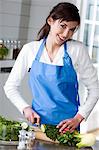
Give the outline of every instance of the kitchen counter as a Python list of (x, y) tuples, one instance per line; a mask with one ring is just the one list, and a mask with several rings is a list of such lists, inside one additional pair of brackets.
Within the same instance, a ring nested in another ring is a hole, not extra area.
[[(47, 142), (39, 140), (35, 140), (34, 145), (32, 150), (78, 150), (78, 149), (74, 147), (70, 147), (64, 146), (58, 144), (54, 144), (50, 142)], [(15, 144), (2, 144), (4, 143), (0, 144), (0, 150), (17, 150), (17, 144), (13, 143)], [(99, 141), (97, 141), (95, 145), (91, 148), (92, 147), (86, 148), (81, 148), (81, 150), (99, 150)]]

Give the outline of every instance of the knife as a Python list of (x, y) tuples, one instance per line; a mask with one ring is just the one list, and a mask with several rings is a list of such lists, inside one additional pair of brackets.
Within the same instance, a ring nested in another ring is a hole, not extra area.
[(34, 118), (34, 123), (33, 123), (30, 125), (38, 128), (41, 130), (41, 124), (39, 123), (37, 123), (37, 118)]

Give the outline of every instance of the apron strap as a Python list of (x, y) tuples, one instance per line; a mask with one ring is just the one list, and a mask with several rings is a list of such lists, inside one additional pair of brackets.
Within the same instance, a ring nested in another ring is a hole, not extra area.
[[(68, 53), (67, 52), (67, 43), (65, 41), (64, 46), (64, 58), (66, 59), (65, 62), (67, 59), (67, 63), (69, 59), (69, 63), (70, 61), (72, 65), (72, 62), (70, 57)], [(77, 103), (79, 107), (80, 105), (80, 101), (79, 94), (77, 91)], [(78, 92), (78, 81), (77, 82), (77, 87), (76, 87)]]
[(64, 46), (64, 57), (66, 60), (69, 56), (70, 59), (69, 55), (67, 51), (67, 43), (65, 41)]
[(67, 43), (65, 41), (64, 46), (64, 52), (68, 51), (67, 50)]
[(39, 61), (44, 47), (45, 45), (46, 39), (44, 37), (43, 41), (40, 46), (37, 54), (35, 58), (35, 60), (38, 60)]

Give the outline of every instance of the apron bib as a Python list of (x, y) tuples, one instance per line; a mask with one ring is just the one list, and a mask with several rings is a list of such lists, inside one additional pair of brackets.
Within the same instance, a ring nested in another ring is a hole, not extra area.
[(74, 117), (78, 110), (79, 103), (78, 90), (78, 84), (77, 77), (76, 73), (72, 64), (71, 58), (69, 56), (67, 52), (67, 46), (65, 42), (64, 47), (64, 51), (63, 66), (57, 66), (39, 62), (43, 50), (45, 45), (45, 39), (44, 39), (40, 46), (40, 47), (34, 61), (33, 60), (32, 66), (30, 71), (29, 82), (32, 92), (33, 95), (32, 108), (36, 113), (40, 115), (41, 119), (41, 124), (48, 124), (57, 125), (60, 121)]

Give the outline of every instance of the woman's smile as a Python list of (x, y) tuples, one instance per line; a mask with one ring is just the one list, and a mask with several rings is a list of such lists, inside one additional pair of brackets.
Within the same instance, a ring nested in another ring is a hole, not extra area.
[(59, 44), (63, 44), (66, 40), (66, 38), (61, 37), (58, 33), (56, 37), (57, 37), (57, 42), (58, 40)]

